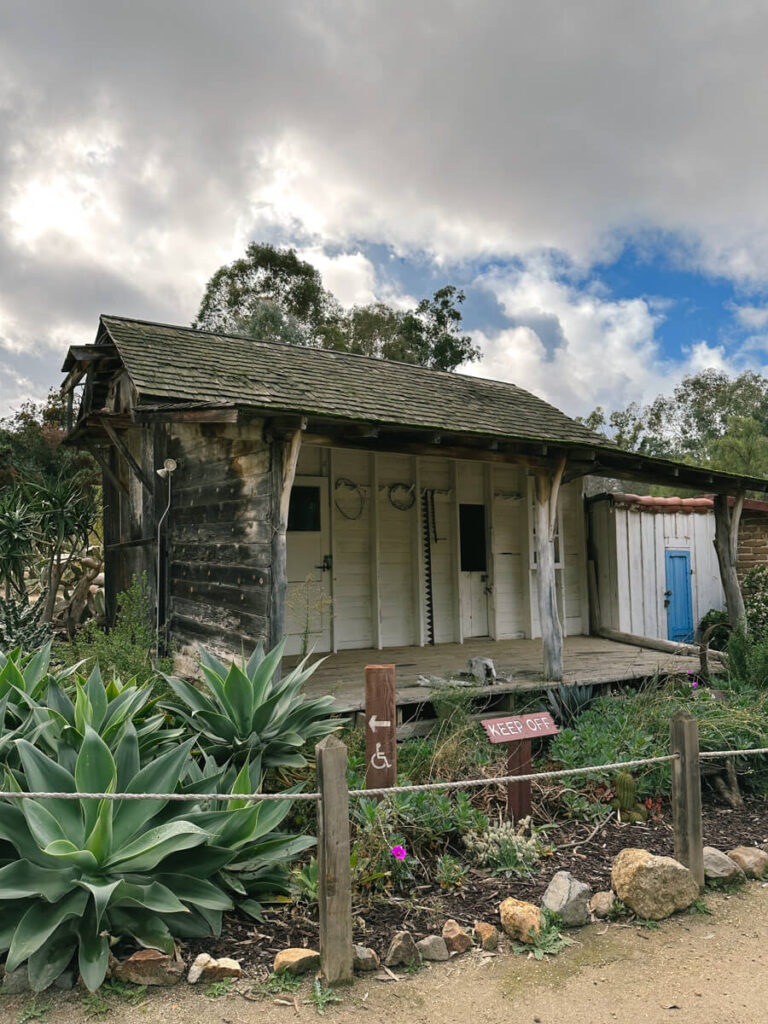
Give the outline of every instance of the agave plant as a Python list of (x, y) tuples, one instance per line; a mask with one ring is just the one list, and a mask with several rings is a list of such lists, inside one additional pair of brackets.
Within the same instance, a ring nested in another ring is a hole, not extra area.
[[(248, 912), (259, 915), (261, 900), (285, 884), (278, 869), (289, 858), (314, 843), (307, 837), (279, 836), (274, 830), (290, 808), (290, 800), (268, 804), (242, 801), (236, 792), (222, 810), (206, 810), (204, 793), (198, 802), (183, 803), (151, 798), (121, 802), (104, 799), (3, 799), (0, 811), (0, 952), (7, 951), (6, 969), (12, 971), (26, 962), (32, 987), (38, 992), (51, 984), (76, 956), (83, 980), (90, 991), (98, 988), (105, 977), (110, 943), (127, 937), (142, 946), (172, 952), (175, 937), (201, 937), (220, 933), (222, 912), (232, 908), (235, 894)], [(72, 772), (22, 739), (16, 741), (22, 771), (6, 774), (5, 787), (57, 793), (90, 792), (173, 793), (190, 757), (194, 736), (140, 769), (137, 732), (128, 730), (115, 753), (88, 723), (83, 729)], [(240, 793), (249, 785), (247, 763), (238, 776)], [(210, 778), (198, 787), (208, 791)]]
[(258, 645), (249, 660), (226, 665), (201, 648), (201, 665), (208, 694), (175, 677), (163, 676), (180, 703), (167, 703), (163, 705), (183, 719), (193, 731), (199, 733), (201, 747), (220, 764), (229, 759), (238, 767), (249, 761), (252, 780), (257, 776), (257, 769), (275, 766), (302, 767), (307, 763), (300, 750), (307, 742), (320, 740), (343, 724), (341, 720), (328, 717), (335, 701), (332, 696), (306, 698), (301, 689), (319, 663), (309, 666), (306, 658), (286, 676), (280, 678), (277, 673), (285, 645), (284, 640), (265, 656), (262, 643)]
[(0, 650), (10, 650), (20, 646), (27, 650), (38, 648), (50, 640), (52, 632), (50, 624), (41, 621), (44, 606), (42, 597), (34, 604), (30, 604), (27, 598), (17, 599), (10, 597), (6, 599), (0, 597)]

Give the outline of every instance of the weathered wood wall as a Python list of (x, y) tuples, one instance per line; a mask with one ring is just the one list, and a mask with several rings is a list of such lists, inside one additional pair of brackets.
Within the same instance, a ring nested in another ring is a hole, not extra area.
[(170, 625), (173, 637), (183, 642), (200, 641), (213, 648), (250, 652), (258, 640), (268, 641), (269, 631), (272, 543), (271, 506), (271, 446), (264, 436), (264, 422), (255, 420), (245, 424), (172, 424), (169, 450), (179, 466), (173, 477), (173, 500), (168, 528)]

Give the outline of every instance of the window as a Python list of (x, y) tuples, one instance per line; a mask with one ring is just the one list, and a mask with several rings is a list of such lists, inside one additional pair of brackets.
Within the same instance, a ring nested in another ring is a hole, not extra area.
[(485, 511), (484, 505), (470, 504), (461, 504), (459, 508), (460, 522), (460, 559), (462, 572), (487, 572), (486, 547)]
[(294, 486), (291, 492), (287, 530), (298, 532), (320, 532), (321, 526), (320, 488), (316, 486)]

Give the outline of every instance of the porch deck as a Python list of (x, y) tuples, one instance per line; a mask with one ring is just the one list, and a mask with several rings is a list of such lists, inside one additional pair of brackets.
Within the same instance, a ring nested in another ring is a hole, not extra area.
[[(542, 647), (539, 639), (493, 641), (486, 639), (472, 639), (465, 642), (422, 647), (399, 647), (340, 651), (325, 657), (305, 688), (309, 697), (332, 693), (339, 711), (358, 711), (364, 709), (364, 669), (367, 664), (395, 664), (398, 706), (428, 703), (435, 689), (417, 684), (419, 676), (438, 676), (449, 679), (465, 669), (471, 656), (488, 657), (494, 661), (498, 674), (508, 678), (491, 687), (483, 687), (482, 692), (499, 695), (546, 689), (547, 685), (542, 678)], [(572, 636), (564, 640), (564, 683), (603, 685), (647, 678), (655, 674), (699, 669), (698, 658), (681, 657), (593, 636)], [(287, 664), (295, 664), (297, 658), (285, 658)]]

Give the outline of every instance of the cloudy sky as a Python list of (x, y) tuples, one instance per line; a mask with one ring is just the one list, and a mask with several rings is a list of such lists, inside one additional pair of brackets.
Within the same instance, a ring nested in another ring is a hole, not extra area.
[(768, 4), (746, 0), (579, 0), (364, 0), (3, 0), (0, 10), (0, 415), (57, 382), (66, 345), (92, 341), (100, 312), (189, 324), (210, 275), (254, 239), (292, 245), (321, 269), (326, 284), (344, 303), (419, 298), (450, 281), (466, 289), (465, 321), (485, 355), (470, 371), (521, 383), (574, 414), (601, 404), (613, 408), (669, 390), (684, 374), (709, 366), (766, 369), (768, 344)]

